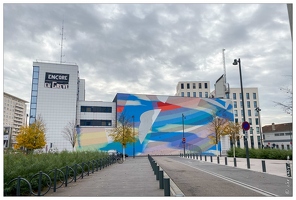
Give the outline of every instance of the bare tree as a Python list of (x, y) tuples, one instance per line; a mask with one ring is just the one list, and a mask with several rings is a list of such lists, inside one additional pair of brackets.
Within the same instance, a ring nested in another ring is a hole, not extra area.
[(276, 105), (277, 106), (281, 106), (284, 111), (285, 112), (290, 115), (292, 115), (293, 111), (293, 93), (292, 89), (288, 88), (283, 88), (283, 87), (279, 89), (282, 91), (283, 91), (288, 94), (288, 96), (287, 100), (283, 102), (279, 102), (273, 101)]
[(73, 149), (73, 151), (78, 137), (77, 128), (78, 130), (80, 129), (79, 125), (76, 125), (75, 121), (70, 121), (64, 128), (62, 132), (63, 133), (63, 137), (68, 141), (69, 141)]

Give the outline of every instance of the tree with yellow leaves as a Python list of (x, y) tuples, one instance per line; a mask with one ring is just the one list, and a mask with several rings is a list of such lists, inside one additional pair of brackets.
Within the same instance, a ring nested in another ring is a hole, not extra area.
[[(122, 113), (118, 121), (117, 126), (110, 131), (109, 135), (113, 140), (114, 142), (118, 142), (122, 144), (123, 150), (123, 155), (125, 155), (125, 149), (127, 144), (136, 142), (136, 138), (137, 134), (134, 130), (133, 124), (131, 123), (129, 118), (127, 117), (125, 113)], [(123, 156), (123, 159), (125, 159), (125, 156)]]
[(44, 147), (46, 144), (46, 139), (45, 135), (46, 127), (41, 117), (38, 117), (35, 122), (28, 126), (24, 126), (20, 127), (20, 131), (18, 135), (16, 136), (16, 140), (17, 144), (14, 145), (15, 150), (16, 149), (20, 149), (22, 147), (26, 149), (27, 153), (36, 149), (40, 149)]
[(231, 141), (232, 141), (234, 156), (235, 158), (235, 141), (239, 140), (241, 136), (240, 137), (239, 133), (242, 128), (242, 127), (241, 123), (237, 122), (229, 121), (226, 126), (225, 129), (226, 134), (229, 135)]
[(215, 144), (216, 146), (216, 156), (218, 156), (218, 145), (222, 136), (227, 135), (226, 131), (225, 129), (228, 122), (228, 120), (227, 118), (219, 117), (214, 111), (212, 114), (212, 120), (210, 123), (210, 128), (209, 128), (212, 133), (213, 134), (207, 137), (210, 139), (211, 144)]

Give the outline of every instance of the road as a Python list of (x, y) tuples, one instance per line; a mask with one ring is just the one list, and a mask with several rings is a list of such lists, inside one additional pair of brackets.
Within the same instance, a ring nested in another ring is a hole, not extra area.
[(292, 179), (264, 173), (222, 165), (219, 165), (208, 162), (203, 162), (198, 160), (188, 159), (176, 156), (171, 156), (167, 157), (163, 156), (154, 156), (153, 158), (156, 162), (179, 188), (183, 192), (185, 196), (201, 196), (205, 197), (214, 196), (225, 197), (236, 196), (249, 197), (272, 196), (284, 196), (282, 197), (292, 196)]

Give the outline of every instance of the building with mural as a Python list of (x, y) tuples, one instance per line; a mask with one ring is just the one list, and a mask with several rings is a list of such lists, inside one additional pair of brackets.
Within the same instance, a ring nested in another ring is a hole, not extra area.
[[(136, 155), (151, 154), (166, 155), (182, 153), (184, 144), (186, 151), (208, 154), (215, 154), (215, 147), (210, 141), (209, 136), (214, 134), (211, 127), (211, 123), (213, 119), (213, 112), (216, 117), (226, 118), (233, 121), (232, 105), (231, 101), (211, 98), (196, 98), (160, 95), (130, 94), (118, 93), (114, 99), (116, 107), (116, 121), (123, 115), (131, 120), (135, 130), (138, 134), (136, 143), (127, 145), (126, 152), (129, 155), (133, 155), (133, 146), (135, 146), (135, 151)], [(80, 124), (81, 129), (80, 146), (75, 147), (81, 150), (98, 149), (104, 151), (114, 149), (122, 152), (122, 147), (120, 143), (114, 143), (107, 133), (112, 128), (95, 127), (91, 125)], [(183, 131), (184, 131), (185, 144), (182, 143)], [(222, 146), (219, 146), (219, 151)]]
[[(213, 120), (213, 116), (227, 119), (233, 121), (234, 119), (232, 102), (228, 99), (212, 98), (187, 97), (163, 95), (139, 94), (133, 94), (117, 93), (112, 102), (90, 101), (85, 101), (85, 84), (84, 80), (79, 78), (79, 71), (77, 65), (61, 63), (55, 63), (33, 62), (33, 71), (30, 111), (30, 123), (33, 123), (40, 115), (47, 126), (46, 137), (47, 145), (44, 150), (46, 151), (51, 148), (57, 149), (58, 151), (67, 150), (73, 150), (71, 144), (63, 136), (63, 130), (69, 122), (74, 121), (77, 128), (78, 140), (74, 149), (78, 151), (91, 150), (109, 151), (114, 149), (122, 152), (122, 145), (113, 141), (109, 134), (111, 130), (115, 127), (119, 118), (124, 115), (133, 120), (133, 129), (138, 132), (137, 141), (133, 144), (128, 144), (126, 148), (126, 153), (133, 156), (133, 148), (136, 155), (155, 154), (169, 155), (181, 153), (185, 145), (186, 151), (215, 155), (216, 151), (216, 147), (210, 140), (209, 136), (214, 134), (210, 127)], [(223, 145), (219, 145), (219, 151), (229, 144), (229, 141), (225, 141)], [(186, 143), (182, 143), (182, 138), (186, 139)]]

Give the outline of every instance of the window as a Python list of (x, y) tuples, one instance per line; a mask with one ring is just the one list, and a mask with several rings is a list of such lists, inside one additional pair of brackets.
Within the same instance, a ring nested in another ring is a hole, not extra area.
[(196, 97), (196, 92), (193, 92), (193, 97)]
[(290, 150), (290, 146), (291, 145), (287, 144), (287, 150)]
[(202, 92), (199, 92), (199, 97), (202, 97)]
[(196, 89), (196, 83), (193, 83), (193, 89)]
[[(256, 93), (253, 93), (253, 99), (256, 99)], [(256, 105), (256, 107), (257, 107), (257, 106)]]
[(181, 96), (184, 97), (184, 92), (181, 92)]
[(199, 84), (199, 88), (201, 89), (202, 88), (202, 84), (200, 82)]
[(254, 108), (258, 107), (257, 106), (257, 101), (254, 101)]
[(240, 101), (240, 102), (240, 106), (242, 109), (243, 105), (242, 101)]
[(249, 93), (246, 93), (246, 99), (250, 99), (250, 97)]
[(256, 127), (256, 133), (259, 134), (259, 127)]
[(251, 116), (251, 110), (248, 110), (248, 116)]
[(181, 83), (181, 89), (184, 89), (184, 85), (185, 84)]
[(93, 112), (108, 113), (112, 113), (112, 107), (108, 107), (92, 106), (81, 106), (81, 112)]
[(187, 92), (187, 97), (190, 97), (190, 92)]
[(284, 145), (282, 143), (281, 148), (283, 151), (284, 149)]
[(252, 118), (249, 118), (248, 121), (251, 126), (252, 124)]
[(112, 122), (111, 124), (111, 120), (80, 120), (80, 126), (111, 126)]
[(247, 101), (247, 108), (250, 108), (250, 101)]
[(236, 93), (233, 93), (233, 99), (236, 100)]
[(209, 88), (208, 87), (207, 83), (204, 83), (205, 88)]
[(187, 89), (190, 89), (190, 83), (187, 83)]
[(240, 101), (242, 98), (242, 93), (240, 93)]
[(235, 118), (235, 123), (238, 123), (238, 118)]
[(250, 136), (251, 142), (251, 148), (254, 148), (254, 140), (253, 136)]
[(242, 109), (241, 112), (241, 116), (245, 115), (244, 114)]
[(208, 92), (205, 92), (205, 97), (208, 98)]
[(237, 103), (238, 102), (234, 101), (234, 108), (237, 108)]
[(238, 114), (237, 110), (234, 110), (235, 117), (239, 116), (238, 115)]

